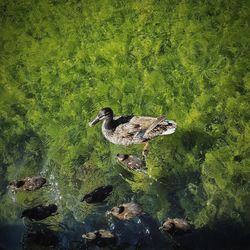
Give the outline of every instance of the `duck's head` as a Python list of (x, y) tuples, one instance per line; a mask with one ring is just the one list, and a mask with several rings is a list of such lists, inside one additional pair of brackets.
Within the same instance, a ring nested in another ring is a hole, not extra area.
[(38, 177), (34, 178), (34, 184), (37, 186), (42, 186), (46, 183), (46, 179), (42, 177)]
[(111, 209), (111, 213), (114, 215), (117, 215), (122, 213), (123, 211), (124, 213), (125, 207), (121, 205), (119, 206), (114, 207)]
[(24, 210), (22, 213), (20, 218), (29, 217), (31, 214), (32, 213), (31, 210), (27, 209), (28, 210)]
[(129, 156), (128, 154), (122, 154), (118, 153), (116, 156), (119, 161), (123, 161), (127, 159)]
[(25, 183), (25, 181), (21, 180), (17, 181), (14, 181), (10, 183), (9, 182), (9, 187), (14, 188), (21, 188)]
[(96, 232), (89, 232), (87, 233), (82, 235), (83, 238), (87, 240), (93, 240), (97, 238), (97, 236)]
[(83, 202), (86, 201), (88, 203), (92, 201), (92, 195), (91, 194), (87, 194), (79, 201)]
[(56, 212), (58, 208), (57, 205), (53, 204), (49, 204), (48, 207), (51, 213), (55, 213)]
[(170, 222), (166, 222), (160, 227), (159, 228), (160, 230), (171, 233), (174, 229), (175, 227), (174, 223)]
[(113, 117), (113, 112), (111, 108), (106, 107), (106, 108), (101, 109), (98, 114), (96, 118), (88, 124), (90, 125), (88, 126), (93, 126), (99, 122), (99, 121), (109, 119), (111, 119), (112, 121)]

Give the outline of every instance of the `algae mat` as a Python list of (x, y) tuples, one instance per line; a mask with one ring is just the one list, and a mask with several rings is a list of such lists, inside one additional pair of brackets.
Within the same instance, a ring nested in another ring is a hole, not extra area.
[[(249, 29), (250, 1), (159, 1), (77, 1), (49, 0), (31, 1), (27, 0), (15, 1), (0, 0), (0, 7), (0, 128), (0, 174), (1, 178), (0, 189), (0, 249), (49, 249), (82, 249), (86, 247), (81, 235), (85, 232), (101, 228), (111, 229), (119, 235), (119, 242), (124, 249), (169, 249), (185, 246), (195, 249), (247, 249), (250, 217), (250, 116)], [(102, 137), (100, 126), (89, 128), (88, 123), (102, 107), (110, 106), (116, 114), (129, 114), (159, 116), (163, 115), (178, 122), (178, 129), (174, 134), (155, 139), (150, 144), (150, 151), (147, 161), (147, 173), (129, 173), (114, 160), (116, 153), (141, 154), (141, 146), (122, 147), (110, 144)], [(105, 212), (113, 206), (131, 199), (141, 204), (145, 212), (144, 218), (126, 224), (120, 223), (105, 216)], [(158, 226), (168, 217), (187, 217), (196, 228), (194, 232), (176, 242), (159, 231)], [(12, 194), (6, 187), (10, 181), (38, 174), (48, 178), (49, 186), (36, 192)], [(20, 219), (21, 210), (42, 203), (54, 203), (58, 205), (59, 214), (39, 224)], [(80, 203), (81, 196), (103, 184), (113, 184), (114, 191), (104, 204), (93, 206)], [(30, 233), (35, 232), (45, 232), (40, 241), (34, 240)]]

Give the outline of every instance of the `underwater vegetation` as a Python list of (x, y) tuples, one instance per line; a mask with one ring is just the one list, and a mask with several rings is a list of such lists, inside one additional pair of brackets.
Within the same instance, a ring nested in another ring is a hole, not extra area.
[[(210, 235), (217, 235), (218, 249), (228, 246), (239, 250), (239, 241), (245, 248), (250, 241), (245, 241), (250, 231), (250, 72), (250, 18), (250, 1), (144, 0), (129, 1), (108, 0), (98, 1), (30, 0), (12, 1), (0, 0), (0, 202), (0, 249), (17, 249), (29, 222), (20, 220), (22, 211), (45, 202), (58, 205), (58, 215), (47, 219), (45, 223), (68, 225), (58, 238), (54, 228), (55, 239), (50, 240), (55, 246), (64, 232), (68, 241), (81, 240), (82, 234), (103, 228), (107, 229), (109, 223), (102, 213), (119, 204), (135, 201), (143, 207), (143, 211), (151, 216), (156, 229), (168, 218), (187, 218), (198, 231), (191, 236), (191, 245), (197, 235), (199, 245), (194, 249), (201, 249), (201, 245), (210, 242)], [(147, 171), (129, 173), (114, 159), (118, 153), (136, 155), (141, 153), (141, 145), (125, 147), (111, 144), (104, 139), (98, 124), (94, 130), (87, 125), (102, 107), (111, 107), (115, 114), (129, 114), (158, 117), (163, 116), (177, 122), (178, 126), (174, 134), (153, 139), (146, 160)], [(47, 179), (48, 186), (32, 193), (19, 192), (15, 194), (8, 191), (7, 187), (11, 181), (39, 175)], [(111, 184), (115, 188), (103, 205), (97, 206), (79, 202), (82, 196), (101, 186)], [(216, 249), (214, 244), (206, 249)], [(38, 234), (44, 233), (39, 227)]]

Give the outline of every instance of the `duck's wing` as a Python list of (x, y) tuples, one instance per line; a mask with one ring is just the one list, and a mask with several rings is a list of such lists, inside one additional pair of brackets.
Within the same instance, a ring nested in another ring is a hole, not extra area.
[(165, 117), (163, 116), (156, 118), (156, 120), (152, 122), (152, 123), (147, 129), (144, 134), (144, 137), (147, 137), (148, 133), (149, 133), (158, 125), (163, 121), (165, 120)]
[(113, 238), (114, 236), (111, 232), (103, 229), (100, 229), (99, 232), (101, 237), (104, 238)]
[(114, 133), (115, 134), (120, 136), (118, 137), (126, 138), (133, 137), (141, 131), (142, 131), (142, 128), (140, 124), (134, 124), (129, 122), (127, 123), (121, 124), (116, 127)]
[(150, 126), (156, 122), (157, 122), (157, 124), (152, 127), (154, 127), (158, 124), (157, 120), (157, 118), (152, 117), (134, 116), (131, 119), (124, 123), (120, 123), (116, 128), (115, 133), (122, 135), (125, 137), (130, 137), (137, 136), (141, 134), (143, 136), (145, 132)]
[(156, 122), (157, 122), (158, 118), (153, 117), (141, 116), (134, 116), (130, 121), (131, 124), (136, 125), (140, 125), (140, 126), (143, 130), (147, 130), (150, 126)]
[(35, 190), (35, 186), (33, 182), (29, 180), (28, 182), (28, 179), (22, 187), (23, 190), (30, 191), (34, 191)]

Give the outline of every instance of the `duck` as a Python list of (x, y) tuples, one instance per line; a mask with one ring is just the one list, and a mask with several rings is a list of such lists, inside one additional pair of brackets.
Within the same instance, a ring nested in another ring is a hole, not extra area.
[(105, 138), (109, 141), (114, 144), (127, 146), (133, 144), (144, 144), (143, 155), (147, 155), (149, 150), (149, 146), (148, 141), (158, 136), (165, 135), (169, 135), (174, 133), (177, 127), (177, 122), (170, 120), (166, 120), (163, 116), (159, 117), (139, 116), (130, 115), (122, 116), (115, 117), (112, 108), (107, 107), (100, 110), (95, 119), (89, 122), (89, 126), (93, 126), (99, 122), (99, 121), (103, 121), (102, 128), (102, 133)]
[(146, 164), (145, 157), (141, 158), (138, 157), (134, 155), (124, 154), (118, 153), (116, 156), (117, 159), (120, 164), (125, 167), (129, 170), (133, 171), (137, 171), (142, 172), (146, 170), (147, 169)]
[(85, 201), (87, 203), (98, 203), (104, 201), (111, 193), (113, 189), (113, 187), (112, 185), (108, 185), (106, 186), (102, 186), (95, 189), (95, 190), (90, 193), (86, 194), (81, 200), (81, 202)]
[(186, 219), (180, 218), (168, 218), (159, 229), (171, 235), (179, 235), (184, 234), (192, 231), (192, 226)]
[(45, 205), (40, 204), (32, 208), (25, 209), (22, 213), (21, 218), (23, 218), (25, 217), (31, 220), (35, 220), (38, 221), (45, 219), (50, 216), (56, 215), (57, 209), (58, 208), (57, 205), (53, 204)]
[(115, 244), (117, 237), (108, 230), (101, 229), (99, 230), (98, 230), (84, 234), (82, 236), (86, 241), (88, 244), (91, 243), (92, 243), (100, 247), (103, 247), (113, 245)]
[(131, 203), (127, 203), (121, 204), (112, 208), (110, 212), (113, 216), (120, 220), (129, 220), (143, 213), (141, 206), (133, 202), (129, 202)]
[(13, 181), (9, 184), (9, 188), (14, 191), (34, 191), (39, 189), (43, 187), (46, 183), (46, 179), (40, 176), (34, 176), (32, 177), (27, 177), (21, 180)]

